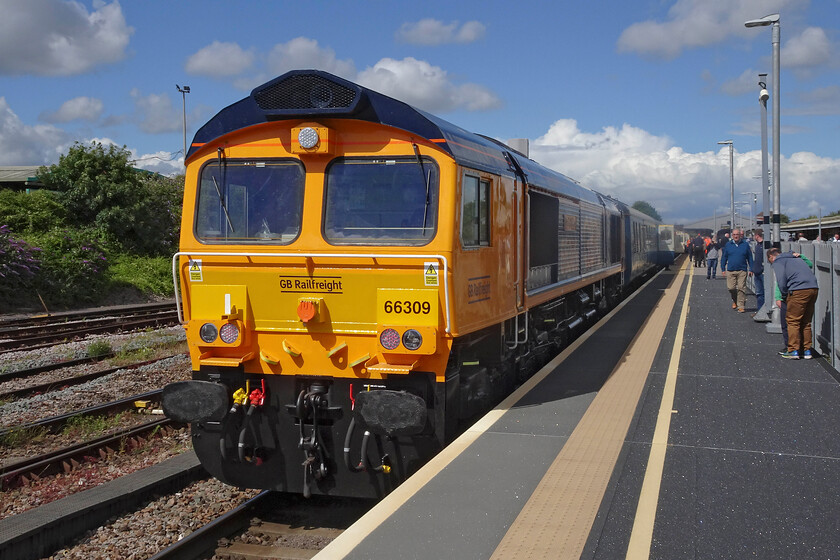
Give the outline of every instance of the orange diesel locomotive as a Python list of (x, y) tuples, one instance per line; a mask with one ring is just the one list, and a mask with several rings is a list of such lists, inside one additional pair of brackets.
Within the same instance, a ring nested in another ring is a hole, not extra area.
[(399, 101), (322, 71), (292, 71), (254, 89), (250, 96), (222, 110), (198, 131), (188, 152), (180, 252), (173, 257), (173, 275), (192, 361), (193, 380), (168, 385), (162, 406), (171, 418), (191, 423), (195, 451), (210, 474), (235, 486), (336, 495), (379, 497), (385, 495), (454, 438), (467, 421), (491, 408), (657, 265), (657, 223), (616, 200), (590, 191), (501, 143), (471, 133)]

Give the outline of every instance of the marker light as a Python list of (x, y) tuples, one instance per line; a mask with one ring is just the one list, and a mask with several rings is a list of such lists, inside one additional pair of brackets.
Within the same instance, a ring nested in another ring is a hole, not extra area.
[(422, 336), (418, 331), (413, 329), (409, 329), (403, 334), (402, 338), (402, 342), (405, 347), (409, 350), (413, 351), (419, 349), (423, 343)]
[(400, 342), (400, 338), (399, 334), (396, 330), (392, 328), (388, 328), (383, 331), (380, 335), (380, 342), (383, 347), (388, 350), (393, 350), (398, 347)]
[(239, 331), (237, 327), (234, 323), (227, 323), (221, 326), (220, 333), (220, 337), (222, 341), (228, 344), (233, 343), (237, 339), (239, 335)]
[(311, 127), (304, 127), (298, 134), (298, 141), (301, 147), (307, 149), (314, 148), (318, 143), (320, 139), (317, 130)]
[(200, 329), (199, 333), (200, 337), (204, 342), (209, 344), (214, 342), (217, 338), (218, 332), (216, 328), (213, 324), (209, 323), (205, 323)]

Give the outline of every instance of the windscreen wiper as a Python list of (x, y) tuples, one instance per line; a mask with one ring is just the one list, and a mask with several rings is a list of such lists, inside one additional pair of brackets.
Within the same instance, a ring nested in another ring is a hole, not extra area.
[[(226, 220), (231, 232), (235, 232), (235, 229), (233, 225), (224, 201), (224, 198), (215, 177), (211, 175), (219, 200), (221, 207), (225, 214)], [(222, 148), (218, 148), (217, 152), (219, 160), (220, 176), (222, 172), (222, 160), (224, 159), (223, 155)]]
[(425, 204), (423, 218), (423, 225), (422, 232), (424, 236), (427, 225), (427, 221), (428, 209), (430, 205), (430, 183), (431, 169), (426, 172), (418, 147), (416, 143), (412, 143), (416, 158), (424, 178), (425, 186)]

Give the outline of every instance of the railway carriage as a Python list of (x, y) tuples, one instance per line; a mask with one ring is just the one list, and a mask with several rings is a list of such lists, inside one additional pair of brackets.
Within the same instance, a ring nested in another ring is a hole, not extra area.
[(222, 110), (198, 131), (188, 153), (180, 252), (173, 257), (173, 275), (191, 356), (193, 380), (167, 386), (163, 406), (169, 417), (191, 423), (195, 451), (210, 474), (232, 485), (320, 494), (383, 497), (459, 434), (465, 423), (492, 407), (623, 296), (624, 291), (656, 267), (656, 223), (618, 201), (585, 188), (499, 142), (466, 131), (425, 112), (323, 71), (292, 71), (256, 88), (248, 97)]

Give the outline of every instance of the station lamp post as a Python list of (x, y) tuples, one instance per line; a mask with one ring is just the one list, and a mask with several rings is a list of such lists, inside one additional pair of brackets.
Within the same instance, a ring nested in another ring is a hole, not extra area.
[(750, 229), (755, 229), (755, 218), (757, 215), (756, 210), (757, 196), (758, 192), (742, 192), (741, 195), (752, 195), (753, 199), (751, 203), (752, 205), (751, 209), (750, 222)]
[(735, 226), (735, 210), (734, 187), (733, 151), (733, 141), (730, 140), (716, 142), (720, 145), (729, 145), (729, 159), (730, 181), (730, 235)]
[(773, 235), (772, 240), (774, 247), (780, 247), (780, 130), (780, 15), (778, 13), (768, 15), (762, 18), (751, 20), (745, 22), (746, 28), (772, 26), (772, 32), (773, 98), (773, 161), (772, 176), (774, 191), (772, 226)]
[(186, 166), (187, 149), (186, 138), (186, 123), (185, 100), (185, 95), (190, 93), (190, 87), (185, 85), (183, 88), (176, 83), (176, 88), (178, 92), (182, 93), (183, 124), (183, 153)]

